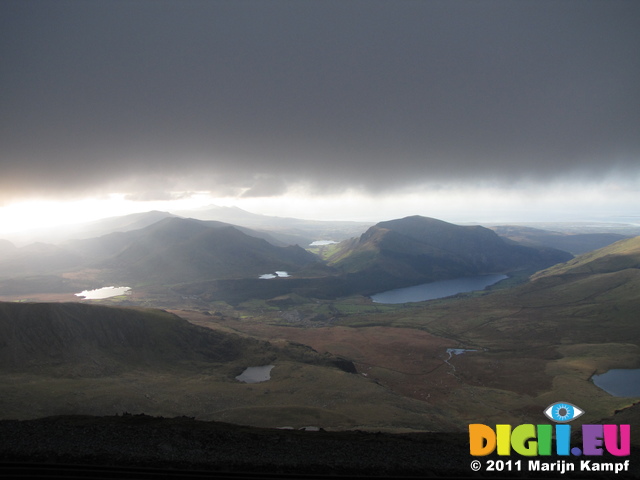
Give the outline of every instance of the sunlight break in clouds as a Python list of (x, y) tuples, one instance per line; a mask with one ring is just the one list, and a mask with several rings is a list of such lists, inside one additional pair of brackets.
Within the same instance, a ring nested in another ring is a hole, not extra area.
[(613, 221), (617, 218), (638, 216), (638, 199), (639, 193), (636, 178), (609, 177), (600, 182), (523, 182), (511, 185), (485, 183), (477, 185), (455, 184), (427, 184), (376, 194), (354, 189), (326, 194), (310, 193), (304, 186), (292, 187), (284, 194), (270, 197), (216, 196), (209, 192), (171, 192), (166, 195), (155, 193), (151, 195), (138, 194), (134, 196), (122, 193), (96, 198), (86, 198), (75, 201), (33, 201), (16, 203), (0, 208), (0, 237), (13, 233), (55, 226), (65, 226), (104, 218), (154, 210), (173, 212), (201, 208), (211, 205), (224, 206), (235, 206), (254, 213), (274, 216), (318, 220), (376, 222), (413, 215), (433, 217), (454, 223), (492, 223), (550, 221)]
[(430, 216), (451, 222), (489, 223), (547, 221), (609, 221), (612, 217), (637, 216), (638, 194), (637, 180), (632, 177), (625, 180), (617, 177), (608, 177), (600, 182), (591, 181), (567, 182), (558, 180), (545, 183), (541, 182), (523, 181), (509, 185), (499, 182), (485, 182), (471, 185), (457, 182), (424, 184), (375, 194), (353, 189), (328, 195), (310, 194), (304, 188), (290, 189), (286, 195), (260, 198), (236, 198), (216, 199), (216, 203), (223, 205), (234, 205), (252, 212), (270, 215), (325, 220), (344, 220), (374, 222), (412, 215)]
[(199, 193), (186, 197), (168, 200), (137, 201), (129, 198), (127, 194), (112, 194), (105, 197), (93, 198), (86, 198), (70, 201), (36, 200), (14, 203), (0, 208), (0, 239), (3, 235), (53, 227), (63, 227), (104, 218), (154, 210), (164, 211), (197, 208), (211, 203), (211, 198), (205, 194)]

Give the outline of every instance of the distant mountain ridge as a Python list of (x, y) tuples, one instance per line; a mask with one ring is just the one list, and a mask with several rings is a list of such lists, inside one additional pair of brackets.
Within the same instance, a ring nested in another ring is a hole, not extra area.
[(624, 235), (616, 233), (565, 233), (523, 226), (511, 225), (504, 226), (495, 226), (489, 227), (499, 235), (517, 242), (523, 245), (540, 247), (545, 246), (567, 251), (575, 255), (577, 255), (601, 248), (628, 237)]
[(313, 220), (257, 214), (235, 207), (226, 207), (214, 205), (209, 205), (198, 209), (178, 211), (173, 213), (182, 216), (207, 221), (211, 220), (220, 221), (256, 230), (269, 232), (275, 238), (289, 244), (297, 244), (305, 246), (316, 240), (329, 240), (340, 241), (360, 234), (370, 226), (371, 222)]
[(580, 255), (564, 263), (560, 263), (536, 273), (532, 278), (537, 279), (545, 277), (564, 275), (585, 275), (604, 274), (621, 272), (629, 269), (640, 270), (640, 236), (637, 237), (621, 240), (615, 243), (597, 250)]
[(54, 244), (59, 244), (72, 240), (94, 238), (114, 232), (126, 232), (146, 227), (164, 218), (176, 216), (170, 213), (154, 210), (150, 211), (111, 217), (80, 223), (55, 227), (39, 227), (35, 225), (25, 232), (10, 234), (10, 240), (17, 245), (24, 246), (32, 243), (43, 242)]
[(296, 270), (319, 259), (299, 246), (284, 246), (267, 234), (221, 222), (205, 221), (169, 216), (143, 228), (122, 232), (115, 232), (95, 238), (70, 241), (62, 245), (34, 244), (13, 250), (13, 254), (0, 259), (0, 277), (6, 278), (67, 273), (85, 270), (101, 271), (100, 276), (104, 281), (174, 283), (207, 279), (254, 276), (278, 270)]
[(17, 249), (17, 247), (11, 242), (7, 240), (1, 239), (0, 240), (0, 259), (6, 256), (8, 256), (14, 254)]

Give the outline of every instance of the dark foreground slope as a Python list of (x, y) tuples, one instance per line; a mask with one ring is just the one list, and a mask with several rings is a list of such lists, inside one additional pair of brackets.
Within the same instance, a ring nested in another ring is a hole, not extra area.
[(213, 422), (196, 421), (185, 417), (168, 419), (134, 415), (104, 417), (53, 417), (26, 422), (0, 421), (0, 436), (14, 439), (10, 444), (0, 444), (0, 460), (35, 462), (56, 462), (66, 463), (193, 470), (214, 474), (222, 472), (251, 472), (267, 474), (308, 474), (385, 476), (389, 475), (458, 476), (468, 473), (468, 464), (464, 434), (409, 434), (399, 435), (358, 432), (334, 432), (260, 429)]
[[(195, 421), (186, 417), (169, 419), (132, 415), (106, 417), (53, 417), (31, 421), (0, 421), (0, 438), (11, 438), (13, 442), (0, 444), (0, 472), (32, 472), (40, 476), (96, 478), (242, 478), (380, 478), (510, 478), (514, 472), (473, 472), (469, 464), (478, 458), (469, 456), (467, 434), (430, 433), (390, 434), (354, 431), (342, 432), (275, 430), (236, 426), (222, 423)], [(610, 478), (611, 472), (578, 472), (566, 472), (562, 478)], [(640, 465), (632, 460), (630, 471), (617, 474), (618, 479), (637, 478), (640, 474)], [(506, 458), (513, 462), (520, 460), (526, 471), (529, 458), (514, 454)], [(578, 463), (577, 459), (554, 457), (535, 457), (553, 463), (559, 460)], [(536, 472), (532, 478), (556, 478), (558, 472)], [(608, 455), (596, 460), (604, 462), (621, 461)], [(631, 458), (638, 458), (639, 451), (633, 448)], [(529, 478), (528, 471), (517, 476)], [(482, 457), (482, 462), (486, 467), (488, 458)]]

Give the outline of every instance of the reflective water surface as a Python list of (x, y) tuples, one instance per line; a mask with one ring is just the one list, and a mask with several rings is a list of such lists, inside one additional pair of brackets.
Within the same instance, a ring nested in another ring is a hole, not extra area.
[(98, 289), (92, 290), (86, 290), (75, 294), (76, 296), (81, 297), (85, 299), (102, 299), (121, 295), (126, 294), (130, 294), (131, 287), (118, 287), (110, 286)]
[(266, 381), (270, 380), (270, 372), (274, 365), (267, 365), (263, 366), (250, 367), (246, 368), (241, 375), (234, 377), (238, 380), (245, 383), (257, 383)]
[(455, 279), (439, 281), (383, 292), (370, 296), (375, 303), (395, 304), (413, 302), (418, 302), (451, 296), (458, 293), (482, 290), (487, 287), (507, 278), (507, 275), (499, 274), (491, 274), (469, 277), (464, 277)]
[(612, 369), (601, 375), (594, 375), (592, 379), (595, 385), (612, 395), (618, 397), (640, 397), (640, 369)]

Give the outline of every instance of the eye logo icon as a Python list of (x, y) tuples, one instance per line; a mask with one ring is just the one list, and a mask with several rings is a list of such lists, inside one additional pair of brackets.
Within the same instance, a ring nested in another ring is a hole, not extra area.
[(585, 412), (578, 407), (568, 402), (559, 402), (552, 404), (544, 410), (544, 414), (551, 420), (558, 423), (566, 423), (576, 419), (585, 413)]

